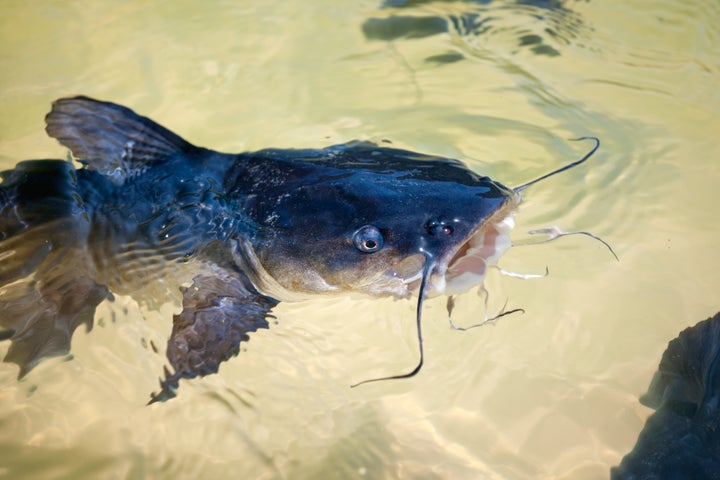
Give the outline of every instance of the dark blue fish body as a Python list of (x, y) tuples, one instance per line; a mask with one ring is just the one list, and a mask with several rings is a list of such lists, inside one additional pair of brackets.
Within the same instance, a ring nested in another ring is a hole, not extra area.
[(277, 302), (311, 295), (350, 292), (407, 297), (420, 290), (422, 296), (462, 291), (481, 282), (487, 269), (510, 243), (507, 236), (520, 195), (500, 184), (471, 171), (462, 162), (358, 141), (314, 150), (268, 150), (237, 154), (225, 154), (194, 146), (152, 121), (118, 105), (77, 96), (55, 102), (47, 118), (47, 132), (69, 148), (82, 169), (62, 160), (27, 160), (0, 175), (0, 336), (12, 342), (5, 359), (17, 363), (23, 376), (44, 357), (67, 353), (74, 330), (81, 324), (91, 328), (96, 306), (120, 293), (148, 303), (178, 299), (183, 309), (175, 316), (167, 353), (173, 371), (168, 371), (157, 399), (172, 397), (180, 379), (217, 372), (219, 364), (237, 353), (240, 342), (248, 339), (248, 333), (268, 326), (267, 317)]
[(632, 452), (625, 456), (619, 466), (613, 468), (611, 476), (613, 480), (667, 479), (671, 480), (692, 479), (713, 480), (720, 479), (720, 312), (714, 316), (685, 330), (675, 339), (670, 342), (648, 391), (641, 399), (642, 403), (656, 410), (648, 419)]

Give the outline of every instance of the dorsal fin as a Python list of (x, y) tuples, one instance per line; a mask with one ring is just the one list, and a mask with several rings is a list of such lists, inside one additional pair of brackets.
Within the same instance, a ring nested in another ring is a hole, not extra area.
[(140, 174), (150, 165), (165, 160), (178, 153), (189, 153), (197, 148), (177, 135), (147, 118), (139, 115), (127, 108), (113, 103), (100, 101), (81, 96), (56, 100), (46, 118), (46, 130), (49, 135), (71, 150), (74, 157), (88, 168), (108, 177), (116, 184), (121, 185), (128, 179)]

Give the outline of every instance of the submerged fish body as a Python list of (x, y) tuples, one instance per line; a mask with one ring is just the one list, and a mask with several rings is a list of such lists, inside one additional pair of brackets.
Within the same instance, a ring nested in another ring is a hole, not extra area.
[(720, 479), (720, 312), (712, 317), (686, 329), (668, 344), (648, 391), (641, 399), (642, 403), (656, 410), (648, 419), (634, 448), (611, 473), (612, 480), (669, 479)]
[(183, 309), (173, 317), (173, 330), (166, 349), (170, 365), (155, 400), (173, 397), (179, 380), (217, 372), (220, 363), (235, 355), (250, 332), (268, 327), (267, 319), (276, 303), (321, 294), (356, 292), (404, 299), (418, 293), (418, 328), (423, 297), (458, 294), (482, 283), (487, 270), (507, 248), (521, 189), (584, 161), (596, 150), (599, 143), (583, 159), (513, 190), (472, 171), (460, 161), (362, 142), (352, 142), (320, 149), (273, 149), (229, 155), (192, 145), (163, 127), (125, 107), (84, 97), (57, 100), (46, 118), (48, 133), (69, 149), (81, 168), (63, 160), (28, 160), (0, 175), (0, 339), (12, 340), (5, 361), (17, 363), (23, 376), (44, 357), (68, 353), (73, 332), (80, 325), (91, 327), (97, 305), (122, 293), (150, 305), (175, 299)]

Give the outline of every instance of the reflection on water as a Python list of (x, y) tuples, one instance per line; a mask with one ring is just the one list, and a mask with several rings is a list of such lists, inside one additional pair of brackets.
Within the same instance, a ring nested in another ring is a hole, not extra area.
[[(255, 334), (244, 350), (214, 377), (183, 385), (181, 397), (162, 405), (144, 406), (163, 364), (162, 350), (177, 302), (142, 308), (125, 296), (99, 305), (94, 330), (73, 338), (73, 359), (44, 362), (19, 383), (15, 365), (0, 365), (0, 470), (11, 477), (40, 478), (154, 477), (203, 478), (320, 478), (339, 472), (346, 478), (604, 479), (632, 448), (651, 411), (638, 403), (669, 340), (688, 325), (717, 311), (718, 179), (718, 61), (720, 7), (715, 2), (633, 1), (629, 2), (364, 2), (342, 9), (329, 2), (270, 2), (251, 6), (226, 1), (200, 7), (192, 2), (62, 3), (7, 1), (3, 4), (0, 93), (0, 170), (30, 158), (64, 158), (65, 152), (43, 134), (43, 118), (53, 98), (82, 93), (135, 106), (197, 144), (235, 151), (272, 147), (317, 147), (357, 138), (390, 139), (395, 146), (467, 160), (475, 170), (514, 187), (577, 156), (577, 145), (565, 140), (591, 134), (601, 138), (602, 148), (588, 165), (528, 189), (517, 220), (516, 241), (527, 231), (556, 224), (566, 230), (591, 230), (609, 242), (621, 258), (618, 265), (599, 243), (571, 237), (541, 246), (510, 248), (500, 266), (521, 273), (551, 271), (547, 278), (524, 281), (490, 275), (491, 308), (522, 307), (526, 314), (505, 318), (492, 327), (456, 333), (447, 324), (444, 299), (428, 300), (425, 316), (426, 366), (418, 378), (349, 389), (351, 383), (401, 369), (416, 360), (412, 302), (340, 298), (281, 305), (271, 329)], [(471, 293), (458, 297), (452, 319), (469, 326), (483, 317), (482, 299)]]
[[(370, 17), (362, 23), (362, 30), (367, 39), (389, 41), (403, 39), (421, 38), (441, 34), (450, 34), (462, 37), (489, 37), (486, 42), (503, 43), (503, 38), (514, 41), (517, 49), (526, 48), (535, 55), (560, 56), (560, 51), (552, 45), (566, 45), (575, 39), (581, 30), (586, 29), (580, 16), (565, 5), (575, 2), (518, 0), (511, 2), (502, 2), (487, 0), (456, 2), (446, 11), (437, 10), (437, 3), (424, 0), (411, 1), (385, 1), (381, 7), (392, 12), (384, 17)], [(427, 61), (443, 63), (456, 61), (463, 57), (452, 53), (427, 57)]]

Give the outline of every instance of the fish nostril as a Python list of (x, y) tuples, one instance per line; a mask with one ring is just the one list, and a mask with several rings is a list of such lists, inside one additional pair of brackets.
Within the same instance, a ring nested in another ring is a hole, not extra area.
[(426, 230), (430, 235), (434, 235), (441, 232), (447, 235), (451, 235), (454, 231), (454, 227), (445, 223), (444, 221), (437, 219), (430, 219), (425, 225)]

